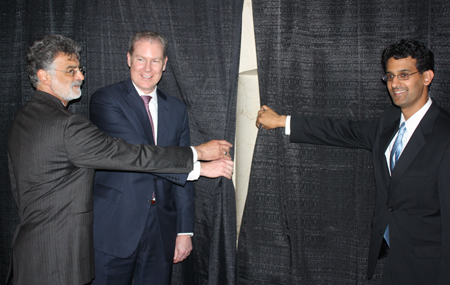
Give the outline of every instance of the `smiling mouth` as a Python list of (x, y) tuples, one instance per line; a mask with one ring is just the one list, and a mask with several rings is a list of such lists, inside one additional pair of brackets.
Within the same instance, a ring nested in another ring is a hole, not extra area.
[(398, 91), (393, 91), (393, 92), (395, 96), (399, 96), (405, 93), (407, 91), (403, 90), (396, 90)]
[(148, 76), (142, 75), (143, 78), (148, 79), (150, 79), (154, 76)]

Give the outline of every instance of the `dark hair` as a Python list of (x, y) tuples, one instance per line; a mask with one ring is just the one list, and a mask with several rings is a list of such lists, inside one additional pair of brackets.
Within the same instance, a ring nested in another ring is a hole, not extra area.
[(51, 69), (54, 61), (60, 54), (71, 55), (75, 55), (79, 60), (80, 58), (81, 46), (70, 38), (54, 34), (56, 35), (47, 35), (35, 41), (29, 49), (27, 56), (27, 70), (30, 80), (34, 87), (37, 87), (39, 80), (37, 76), (37, 73), (40, 69), (45, 70)]
[(412, 58), (417, 60), (416, 66), (419, 72), (422, 73), (428, 70), (434, 71), (434, 56), (432, 51), (427, 47), (422, 42), (414, 40), (407, 40), (403, 39), (397, 43), (389, 46), (382, 52), (381, 62), (384, 72), (386, 72), (386, 66), (387, 62), (390, 58), (401, 59), (411, 56)]
[(146, 40), (151, 41), (149, 42), (153, 43), (153, 41), (159, 41), (161, 44), (163, 48), (163, 53), (164, 59), (167, 55), (168, 43), (166, 39), (161, 35), (155, 32), (149, 31), (141, 31), (134, 34), (129, 43), (128, 52), (131, 56), (133, 54), (134, 50), (134, 45), (137, 41)]

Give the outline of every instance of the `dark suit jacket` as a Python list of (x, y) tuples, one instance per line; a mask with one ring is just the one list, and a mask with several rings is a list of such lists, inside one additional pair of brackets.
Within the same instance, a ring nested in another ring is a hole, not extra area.
[[(136, 249), (145, 227), (150, 207), (149, 201), (155, 193), (157, 211), (160, 233), (167, 261), (173, 261), (176, 233), (194, 232), (194, 191), (192, 182), (186, 182), (187, 175), (165, 174), (163, 179), (157, 176), (146, 173), (97, 171), (95, 179), (94, 192), (94, 245), (95, 249), (114, 256), (124, 258), (130, 256)], [(100, 129), (111, 136), (121, 138), (132, 144), (154, 144), (151, 127), (145, 107), (130, 78), (126, 80), (103, 88), (93, 94), (90, 103), (90, 118)], [(179, 100), (157, 89), (158, 103), (158, 146), (190, 146), (190, 135), (188, 117), (186, 106)]]
[(18, 207), (19, 222), (13, 238), (12, 263), (14, 284), (85, 284), (91, 281), (94, 275), (92, 192), (95, 168), (135, 171), (189, 173), (192, 169), (192, 152), (190, 148), (168, 149), (152, 146), (133, 146), (120, 139), (111, 138), (100, 131), (84, 116), (73, 114), (65, 108), (60, 100), (47, 93), (36, 91), (31, 99), (17, 114), (10, 131), (8, 139), (8, 158), (12, 192)]
[(399, 109), (393, 106), (387, 109), (376, 122), (355, 122), (315, 118), (292, 117), (290, 141), (368, 149), (372, 152), (377, 190), (369, 252), (368, 277), (372, 277), (382, 244), (384, 232), (388, 223), (390, 228), (390, 242), (389, 261), (385, 269), (390, 269), (392, 274), (383, 276), (383, 283), (394, 284), (450, 284), (450, 115), (433, 103), (422, 119), (400, 157), (390, 177), (385, 156), (387, 147), (398, 130), (401, 113)]

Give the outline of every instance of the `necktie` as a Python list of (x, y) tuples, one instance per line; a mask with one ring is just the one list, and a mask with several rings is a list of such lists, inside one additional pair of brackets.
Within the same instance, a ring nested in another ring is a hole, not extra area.
[[(149, 102), (151, 101), (152, 97), (147, 95), (142, 95), (144, 96), (140, 96), (142, 100), (143, 101), (148, 115), (152, 130), (152, 133), (154, 140), (156, 146), (155, 133), (154, 126), (151, 114), (149, 107)], [(151, 204), (153, 205), (155, 202), (155, 194), (153, 191), (152, 196)]]
[(149, 103), (152, 98), (153, 97), (149, 96), (143, 95), (145, 96), (140, 96), (142, 100), (143, 101), (148, 115), (152, 130), (152, 133), (154, 140), (156, 146), (155, 133), (154, 126), (152, 118), (149, 107)]
[[(394, 143), (393, 147), (391, 151), (390, 160), (390, 165), (391, 175), (395, 165), (399, 158), (402, 152), (403, 148), (403, 137), (406, 130), (405, 122), (403, 122), (400, 127), (399, 132), (398, 130), (398, 135)], [(390, 246), (389, 237), (389, 224), (385, 230), (384, 237), (388, 245), (389, 246)]]
[(403, 149), (403, 137), (406, 130), (405, 122), (403, 122), (400, 127), (399, 132), (398, 130), (398, 135), (391, 151), (390, 160), (390, 165), (391, 173), (395, 166), (395, 165), (399, 158)]

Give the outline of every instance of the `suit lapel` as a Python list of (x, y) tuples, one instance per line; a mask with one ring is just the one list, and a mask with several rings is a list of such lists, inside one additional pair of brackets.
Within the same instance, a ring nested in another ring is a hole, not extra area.
[(391, 189), (395, 189), (403, 175), (410, 165), (415, 159), (417, 155), (422, 148), (426, 143), (421, 127), (420, 123), (411, 137), (408, 143), (404, 149), (396, 164), (391, 174), (391, 181), (390, 185)]
[(386, 189), (388, 188), (391, 181), (391, 178), (389, 172), (388, 166), (385, 155), (385, 152), (389, 145), (399, 128), (399, 124), (400, 118), (398, 118), (391, 126), (387, 127), (384, 129), (380, 138), (380, 146), (381, 146), (380, 150), (379, 157), (382, 167), (382, 172), (384, 184), (386, 185)]
[(433, 103), (417, 127), (403, 151), (396, 164), (394, 169), (391, 174), (391, 180), (390, 187), (395, 190), (403, 175), (405, 173), (420, 151), (427, 143), (426, 138), (425, 139), (426, 134), (431, 133), (434, 122), (439, 111), (438, 107)]
[(165, 146), (167, 145), (167, 137), (168, 139), (167, 130), (170, 128), (169, 123), (170, 113), (166, 95), (158, 89), (157, 88), (158, 104), (158, 128), (157, 132), (158, 134), (157, 138), (158, 142), (158, 145)]
[(149, 143), (150, 144), (154, 145), (154, 141), (151, 127), (149, 119), (147, 113), (146, 108), (142, 100), (133, 85), (130, 78), (125, 81), (127, 93), (124, 97), (124, 99), (127, 103), (131, 109), (128, 115), (134, 116), (136, 120), (136, 124), (135, 126), (146, 138)]

